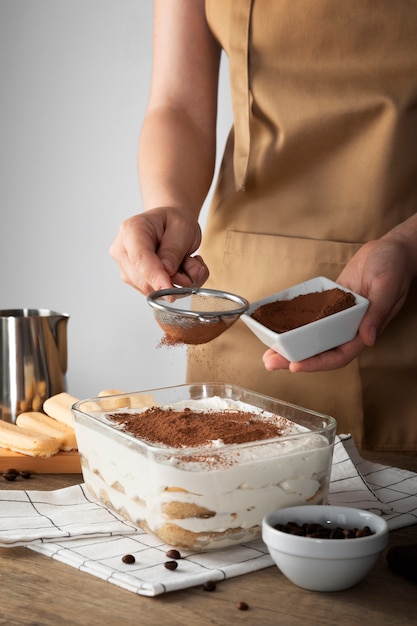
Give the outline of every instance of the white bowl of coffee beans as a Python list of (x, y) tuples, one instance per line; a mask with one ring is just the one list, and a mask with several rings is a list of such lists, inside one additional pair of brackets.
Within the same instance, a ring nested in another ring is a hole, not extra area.
[(305, 505), (281, 509), (273, 512), (264, 518), (262, 524), (262, 538), (279, 570), (292, 582), (298, 586), (309, 590), (326, 592), (343, 590), (358, 584), (372, 569), (380, 557), (388, 542), (388, 526), (383, 518), (373, 513), (351, 507), (344, 507), (325, 505)]

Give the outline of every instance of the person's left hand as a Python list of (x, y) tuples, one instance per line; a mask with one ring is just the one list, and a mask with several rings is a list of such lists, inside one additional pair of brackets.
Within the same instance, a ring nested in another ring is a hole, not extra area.
[(344, 367), (359, 355), (366, 346), (373, 346), (378, 336), (401, 309), (405, 301), (413, 275), (407, 255), (407, 248), (399, 237), (386, 237), (364, 244), (351, 259), (338, 277), (337, 283), (367, 298), (370, 303), (367, 311), (360, 325), (358, 333), (353, 340), (340, 346), (299, 362), (290, 362), (270, 348), (262, 355), (266, 370), (288, 369), (292, 372), (303, 372), (324, 371)]

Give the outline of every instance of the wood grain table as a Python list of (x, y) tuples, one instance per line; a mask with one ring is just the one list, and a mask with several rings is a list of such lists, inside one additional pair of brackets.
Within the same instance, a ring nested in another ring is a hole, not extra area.
[[(259, 626), (291, 626), (295, 625), (312, 626), (406, 626), (417, 625), (417, 584), (405, 579), (391, 571), (387, 565), (385, 552), (372, 572), (356, 587), (342, 592), (324, 593), (307, 591), (292, 585), (275, 566), (218, 583), (215, 591), (207, 592), (200, 586), (151, 598), (140, 596), (23, 547), (0, 548), (0, 624), (10, 626), (55, 626), (59, 625), (108, 626), (156, 625), (181, 626), (247, 624)], [(26, 481), (5, 482), (0, 485), (1, 489), (56, 489), (82, 482), (81, 474), (39, 474)], [(401, 467), (417, 472), (417, 455), (362, 452), (365, 458), (391, 466)], [(390, 532), (390, 545), (417, 544), (417, 525)], [(246, 602), (249, 608), (244, 611), (238, 608), (239, 602)]]

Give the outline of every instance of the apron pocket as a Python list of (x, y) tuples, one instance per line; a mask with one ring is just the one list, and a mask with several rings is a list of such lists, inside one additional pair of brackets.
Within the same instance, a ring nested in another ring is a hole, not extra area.
[[(227, 232), (223, 257), (223, 268), (219, 268), (218, 288), (226, 289), (244, 296), (251, 302), (305, 281), (316, 276), (324, 276), (332, 280), (337, 278), (346, 264), (362, 244), (300, 238), (244, 232), (232, 230)], [(217, 265), (216, 260), (207, 259), (210, 268)]]

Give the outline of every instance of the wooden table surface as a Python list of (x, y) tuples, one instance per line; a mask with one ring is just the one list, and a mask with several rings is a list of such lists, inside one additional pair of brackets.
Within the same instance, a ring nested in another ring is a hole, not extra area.
[[(388, 567), (384, 552), (375, 568), (359, 585), (346, 591), (329, 593), (311, 592), (297, 587), (288, 581), (275, 566), (221, 582), (213, 592), (207, 592), (200, 586), (151, 598), (140, 596), (23, 547), (10, 548), (0, 548), (0, 624), (10, 626), (24, 625), (29, 626), (70, 625), (97, 626), (118, 624), (122, 626), (157, 625), (181, 626), (247, 624), (259, 626), (277, 625), (330, 626), (374, 626), (404, 626), (417, 624), (417, 585), (392, 572)], [(29, 481), (1, 482), (0, 489), (55, 489), (83, 482), (80, 474), (35, 475)], [(417, 455), (363, 453), (364, 457), (376, 462), (417, 471)], [(390, 532), (390, 545), (417, 543), (417, 525)], [(238, 602), (246, 602), (250, 609), (243, 611), (238, 609)]]

